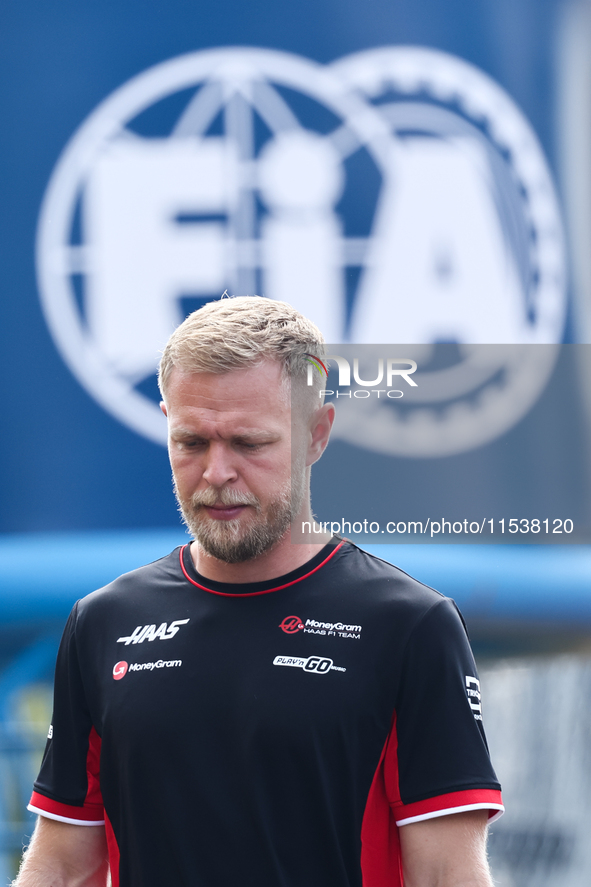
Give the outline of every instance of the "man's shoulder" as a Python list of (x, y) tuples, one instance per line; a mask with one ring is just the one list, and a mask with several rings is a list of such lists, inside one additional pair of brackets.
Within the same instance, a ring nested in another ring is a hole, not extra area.
[(177, 547), (170, 553), (154, 561), (119, 576), (107, 585), (88, 594), (79, 601), (77, 607), (79, 616), (116, 606), (120, 603), (129, 603), (136, 602), (142, 597), (151, 595), (156, 591), (164, 591), (183, 583), (180, 567), (180, 557), (181, 547)]
[(453, 600), (405, 572), (399, 567), (347, 541), (339, 550), (335, 562), (331, 585), (331, 603), (339, 603), (339, 612), (344, 612), (350, 621), (364, 627), (364, 635), (387, 640), (392, 650), (405, 648), (411, 638), (431, 637), (433, 633), (450, 634), (464, 642), (465, 627), (461, 616)]
[(383, 608), (394, 608), (399, 615), (405, 613), (418, 619), (433, 607), (446, 602), (453, 605), (451, 600), (435, 589), (422, 582), (394, 564), (361, 548), (347, 540), (341, 549), (337, 567), (340, 579), (370, 604)]

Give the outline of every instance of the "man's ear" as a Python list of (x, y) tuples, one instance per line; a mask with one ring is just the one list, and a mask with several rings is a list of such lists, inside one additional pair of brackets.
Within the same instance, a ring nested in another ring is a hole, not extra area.
[(310, 434), (306, 466), (310, 466), (320, 459), (328, 443), (335, 416), (335, 406), (331, 403), (327, 403), (315, 411), (311, 419)]
[(167, 416), (167, 408), (165, 403), (163, 402), (165, 401), (161, 401), (159, 405), (164, 415)]

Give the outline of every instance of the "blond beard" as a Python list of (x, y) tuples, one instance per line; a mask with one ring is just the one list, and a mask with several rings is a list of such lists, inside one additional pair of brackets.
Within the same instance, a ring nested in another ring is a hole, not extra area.
[[(219, 489), (211, 486), (194, 494), (189, 500), (181, 499), (175, 482), (174, 490), (183, 519), (190, 532), (205, 552), (225, 563), (241, 563), (255, 558), (268, 551), (282, 538), (300, 509), (305, 489), (305, 483), (289, 483), (282, 487), (264, 511), (258, 498), (250, 493), (244, 493), (227, 487)], [(254, 514), (248, 523), (239, 518), (229, 520), (216, 520), (206, 513), (204, 506), (212, 507), (216, 505), (245, 505), (253, 508)]]

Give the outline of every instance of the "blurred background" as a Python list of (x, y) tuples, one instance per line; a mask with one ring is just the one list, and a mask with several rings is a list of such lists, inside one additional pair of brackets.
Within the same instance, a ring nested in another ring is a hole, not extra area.
[[(591, 304), (591, 6), (590, 0), (407, 0), (189, 3), (185, 0), (22, 1), (0, 7), (0, 116), (3, 126), (0, 185), (0, 330), (3, 358), (3, 416), (0, 440), (0, 885), (12, 878), (33, 823), (25, 809), (51, 717), (51, 676), (61, 629), (74, 600), (186, 540), (173, 497), (154, 374), (159, 352), (177, 322), (224, 291), (285, 299), (316, 321), (332, 343), (400, 343), (430, 377), (432, 394), (412, 416), (397, 403), (373, 404), (360, 423), (344, 417), (314, 482), (314, 507), (322, 519), (377, 517), (405, 522), (438, 507), (432, 518), (526, 520), (514, 534), (482, 540), (451, 535), (424, 545), (400, 532), (374, 551), (457, 600), (466, 617), (483, 681), (485, 725), (508, 809), (490, 837), (493, 872), (500, 887), (582, 887), (591, 883), (591, 553), (590, 548)], [(509, 346), (485, 372), (474, 356), (473, 344)], [(562, 532), (534, 532), (534, 519)]]

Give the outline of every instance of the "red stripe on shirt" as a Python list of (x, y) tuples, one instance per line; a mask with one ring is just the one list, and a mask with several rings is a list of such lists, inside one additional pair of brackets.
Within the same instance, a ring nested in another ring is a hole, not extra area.
[(92, 807), (99, 806), (102, 808), (103, 802), (100, 786), (100, 766), (101, 740), (93, 725), (89, 737), (89, 744), (86, 767), (88, 783), (88, 787), (86, 797), (84, 803), (85, 808), (88, 805)]
[(117, 840), (110, 820), (105, 811), (105, 827), (111, 877), (111, 883), (112, 887), (119, 887), (119, 871), (120, 853)]
[(383, 748), (367, 799), (361, 830), (361, 863), (363, 887), (399, 887), (403, 884), (399, 837), (398, 830), (388, 797), (386, 787), (387, 781), (385, 775), (386, 766), (397, 771), (391, 773), (397, 788), (398, 781), (397, 770), (397, 756), (396, 715), (394, 715), (392, 728)]

